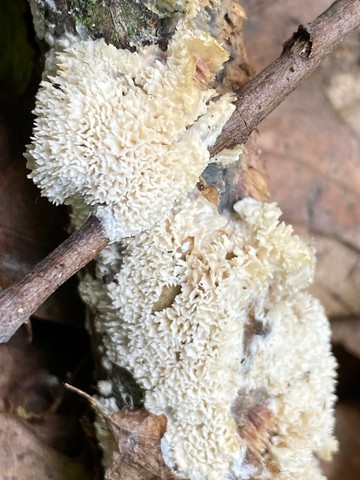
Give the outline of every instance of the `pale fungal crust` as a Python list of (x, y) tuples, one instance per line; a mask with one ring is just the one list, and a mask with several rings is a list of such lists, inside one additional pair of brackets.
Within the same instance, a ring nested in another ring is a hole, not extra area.
[(110, 395), (112, 386), (110, 380), (107, 386), (105, 381), (100, 381), (98, 384), (99, 395), (95, 397), (97, 403), (97, 407), (103, 412), (103, 416), (97, 415), (94, 424), (96, 435), (103, 452), (102, 463), (107, 467), (111, 465), (113, 452), (116, 448), (116, 443), (113, 437), (109, 432), (108, 426), (105, 420), (105, 416), (110, 417), (114, 411), (117, 411), (117, 409), (115, 397)]
[(174, 204), (193, 188), (209, 160), (208, 147), (212, 145), (234, 110), (232, 94), (220, 96), (210, 84), (228, 57), (227, 52), (208, 34), (179, 26), (165, 53), (155, 46), (146, 47), (139, 53), (119, 50), (103, 41), (80, 41), (56, 55), (57, 73), (42, 82), (36, 100), (35, 112), (36, 117), (32, 140), (25, 156), (32, 171), (29, 175), (47, 197), (56, 204), (65, 203), (72, 206), (78, 221), (83, 221), (89, 213), (100, 208), (107, 219), (103, 226), (112, 225), (106, 232), (111, 241), (141, 232), (167, 216)]
[[(81, 284), (81, 295), (96, 314), (96, 327), (103, 336), (107, 360), (128, 368), (145, 392), (145, 406), (151, 413), (167, 415), (168, 425), (162, 444), (163, 458), (169, 466), (189, 480), (253, 479), (308, 480), (322, 479), (317, 458), (328, 458), (337, 445), (332, 435), (333, 418), (335, 363), (330, 351), (329, 325), (321, 305), (304, 290), (313, 281), (314, 257), (311, 245), (293, 234), (291, 227), (278, 222), (281, 212), (275, 205), (244, 199), (236, 204), (234, 216), (226, 220), (203, 196), (194, 195), (181, 202), (165, 220), (148, 231), (105, 249), (97, 260), (97, 280), (87, 275)], [(110, 273), (114, 281), (106, 285), (101, 279)]]

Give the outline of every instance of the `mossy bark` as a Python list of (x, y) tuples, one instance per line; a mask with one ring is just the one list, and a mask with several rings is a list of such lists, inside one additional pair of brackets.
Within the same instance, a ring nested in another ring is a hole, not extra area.
[(166, 42), (171, 35), (184, 8), (185, 1), (174, 2), (146, 0), (54, 0), (50, 1), (38, 0), (29, 0), (34, 20), (37, 35), (42, 47), (46, 49), (53, 41), (65, 36), (78, 35), (92, 39), (103, 38), (118, 48), (135, 49), (146, 44)]

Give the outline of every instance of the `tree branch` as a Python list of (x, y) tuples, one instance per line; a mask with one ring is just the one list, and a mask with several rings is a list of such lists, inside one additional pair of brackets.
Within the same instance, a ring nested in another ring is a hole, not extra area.
[(226, 148), (231, 148), (246, 141), (250, 134), (268, 114), (272, 112), (298, 85), (314, 71), (329, 53), (350, 33), (360, 26), (360, 0), (337, 0), (323, 13), (312, 22), (306, 25), (301, 25), (291, 38), (285, 42), (282, 55), (244, 86), (239, 93), (236, 103), (236, 110), (224, 128), (216, 143), (211, 150), (211, 156)]
[[(235, 111), (215, 145), (211, 150), (211, 156), (225, 148), (230, 148), (245, 141), (249, 135), (266, 116), (279, 105), (298, 84), (315, 70), (320, 63), (340, 42), (348, 34), (360, 25), (360, 0), (338, 0), (312, 23), (299, 27), (296, 33), (285, 43), (283, 52), (279, 58), (247, 84), (239, 93)], [(82, 227), (47, 257), (29, 274), (20, 282), (12, 286), (0, 294), (0, 342), (6, 342), (15, 332), (58, 287), (95, 257), (108, 243), (99, 219), (92, 216)]]
[(27, 322), (29, 318), (46, 299), (61, 285), (90, 261), (108, 244), (109, 240), (105, 235), (99, 219), (94, 216), (90, 216), (83, 226), (73, 234), (36, 266), (24, 279), (0, 293), (0, 316), (1, 320), (0, 333), (0, 342), (7, 342), (22, 324)]

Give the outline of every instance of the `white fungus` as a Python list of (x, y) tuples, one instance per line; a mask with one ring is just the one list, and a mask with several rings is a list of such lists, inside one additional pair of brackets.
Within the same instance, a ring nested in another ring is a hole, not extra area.
[[(145, 392), (145, 406), (151, 413), (167, 415), (167, 430), (162, 442), (163, 458), (172, 469), (190, 480), (255, 479), (322, 480), (317, 458), (328, 458), (337, 445), (332, 435), (333, 417), (335, 362), (331, 355), (329, 326), (321, 304), (304, 290), (313, 279), (314, 259), (312, 246), (292, 233), (291, 227), (278, 222), (281, 211), (274, 205), (246, 199), (236, 203), (234, 216), (226, 220), (203, 196), (184, 200), (170, 213), (168, 218), (148, 231), (106, 248), (98, 257), (97, 280), (87, 275), (81, 283), (81, 295), (96, 314), (96, 327), (103, 337), (107, 358), (112, 362), (128, 369)], [(111, 274), (114, 281), (106, 285), (102, 280), (104, 274)]]
[(176, 201), (192, 189), (209, 161), (208, 147), (212, 145), (234, 110), (232, 94), (220, 96), (211, 85), (214, 77), (228, 58), (227, 52), (208, 34), (179, 27), (165, 53), (155, 46), (145, 47), (142, 51), (133, 53), (106, 44), (103, 40), (78, 42), (56, 55), (56, 74), (42, 81), (36, 100), (35, 112), (36, 117), (32, 140), (25, 155), (31, 172), (29, 176), (40, 187), (42, 194), (57, 204), (63, 203), (71, 205), (79, 222), (84, 221), (91, 211), (100, 211), (99, 216), (111, 219), (103, 226), (112, 225), (106, 232), (111, 241), (138, 233), (166, 217)]

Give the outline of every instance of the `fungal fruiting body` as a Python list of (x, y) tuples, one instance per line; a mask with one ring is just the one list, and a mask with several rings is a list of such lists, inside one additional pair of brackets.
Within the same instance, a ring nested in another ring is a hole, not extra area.
[[(322, 478), (317, 459), (329, 457), (336, 446), (333, 436), (333, 416), (335, 363), (330, 351), (330, 333), (327, 319), (319, 302), (305, 291), (313, 278), (314, 260), (312, 247), (293, 233), (291, 227), (278, 222), (281, 211), (274, 205), (247, 199), (237, 202), (230, 219), (220, 215), (215, 207), (199, 194), (193, 194), (174, 208), (167, 218), (148, 231), (108, 247), (98, 257), (97, 278), (86, 275), (81, 284), (81, 294), (95, 314), (95, 326), (103, 337), (106, 365), (116, 364), (127, 368), (144, 391), (146, 409), (155, 414), (166, 414), (167, 430), (162, 440), (162, 451), (165, 462), (182, 477), (192, 480), (250, 479), (317, 480)], [(109, 273), (115, 281), (105, 284), (102, 278)]]
[(119, 50), (103, 41), (80, 41), (56, 55), (56, 75), (50, 75), (42, 82), (36, 99), (35, 120), (32, 141), (27, 150), (28, 167), (33, 171), (29, 175), (51, 201), (71, 205), (75, 213), (74, 218), (81, 224), (92, 211), (109, 221), (103, 223), (110, 241), (135, 234), (148, 228), (166, 216), (175, 203), (193, 188), (209, 160), (208, 147), (212, 145), (234, 110), (232, 94), (220, 95), (212, 85), (213, 80), (228, 57), (228, 53), (208, 34), (198, 31), (191, 31), (179, 27), (164, 53), (156, 46), (144, 47), (139, 53)]

